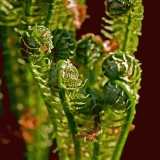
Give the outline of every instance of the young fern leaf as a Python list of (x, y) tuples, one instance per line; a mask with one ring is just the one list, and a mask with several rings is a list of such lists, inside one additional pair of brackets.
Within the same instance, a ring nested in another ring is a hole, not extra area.
[(129, 86), (131, 93), (133, 96), (137, 104), (139, 99), (138, 90), (140, 89), (141, 75), (142, 70), (141, 70), (139, 61), (133, 57), (122, 52), (118, 52), (120, 53), (114, 53), (107, 57), (104, 61), (102, 65), (102, 69), (105, 76), (106, 76), (111, 80), (119, 80), (125, 84)]
[[(59, 71), (59, 64), (63, 62), (63, 65), (61, 67), (62, 72), (61, 70), (62, 75), (61, 80), (61, 84), (60, 84), (64, 91), (65, 91), (65, 95), (67, 100), (70, 104), (70, 108), (69, 109), (74, 111), (75, 110), (81, 109), (86, 106), (85, 105), (86, 97), (87, 99), (88, 95), (85, 96), (85, 95), (81, 93), (81, 91), (83, 88), (86, 82), (82, 83), (83, 82), (80, 78), (79, 80), (79, 75), (78, 71), (75, 66), (74, 67), (70, 61), (71, 60), (64, 61), (66, 60), (61, 60), (57, 63), (55, 71), (56, 70)], [(60, 78), (55, 76), (51, 81), (55, 81), (53, 80), (58, 79)], [(59, 90), (59, 85), (58, 88)]]
[(53, 47), (52, 40), (52, 36), (49, 29), (45, 27), (40, 25), (37, 25), (33, 27), (29, 26), (27, 31), (25, 31), (20, 40), (20, 46), (22, 46), (21, 50), (23, 58), (27, 58), (27, 60), (34, 61), (34, 62), (39, 61), (44, 57), (49, 55), (50, 52), (51, 54), (51, 50)]
[[(81, 100), (80, 102), (77, 102), (77, 98), (79, 97), (83, 101), (84, 98), (87, 98), (82, 95), (76, 96), (76, 94), (83, 85), (82, 86), (82, 82), (79, 78), (79, 75), (77, 69), (73, 66), (69, 60), (65, 61), (66, 60), (60, 60), (56, 65), (58, 73), (58, 84), (59, 94), (61, 101), (62, 106), (66, 116), (68, 120), (69, 125), (71, 132), (74, 145), (74, 146), (76, 157), (77, 160), (81, 159), (81, 153), (80, 149), (81, 149), (79, 140), (76, 138), (76, 134), (78, 133), (77, 129), (77, 125), (75, 121), (72, 109), (72, 105), (73, 103), (77, 110), (78, 108), (76, 107), (77, 103), (79, 105), (81, 104)], [(70, 92), (73, 92), (72, 96), (68, 93)], [(73, 99), (76, 100), (76, 101), (73, 101)], [(84, 105), (83, 103), (82, 105)]]
[(50, 11), (48, 18), (46, 22), (47, 27), (51, 29), (52, 30), (56, 29), (57, 28), (61, 29), (65, 29), (69, 31), (75, 31), (75, 25), (74, 27), (73, 22), (74, 16), (71, 10), (67, 8), (67, 6), (65, 4), (65, 0), (56, 0), (55, 2), (54, 0), (54, 5)]
[(68, 32), (67, 30), (61, 29), (55, 29), (52, 33), (53, 37), (53, 41), (54, 49), (53, 48), (54, 57), (55, 61), (57, 61), (61, 59), (71, 59), (74, 55), (76, 47), (76, 41), (73, 35)]
[(27, 64), (39, 88), (40, 93), (43, 98), (48, 110), (50, 118), (54, 127), (54, 131), (53, 138), (56, 138), (57, 146), (56, 151), (60, 151), (59, 156), (60, 160), (67, 156), (67, 153), (66, 148), (63, 148), (63, 144), (69, 144), (71, 140), (68, 136), (70, 131), (69, 130), (67, 125), (67, 120), (61, 105), (59, 97), (56, 95), (58, 95), (57, 91), (53, 92), (52, 93), (52, 88), (48, 87), (48, 73), (52, 64), (48, 57), (51, 52), (52, 47), (53, 49), (52, 41), (52, 37), (51, 33), (49, 29), (43, 26), (37, 26), (37, 25), (33, 27), (29, 27), (29, 28), (22, 36), (20, 40), (20, 47), (23, 57), (25, 52), (26, 56), (25, 58), (29, 60)]
[(134, 100), (130, 92), (123, 83), (118, 80), (109, 80), (104, 86), (103, 92), (105, 97), (105, 104), (103, 105), (104, 111), (101, 115), (102, 136), (100, 136), (99, 140), (102, 145), (103, 145), (104, 149), (100, 147), (100, 159), (106, 159), (119, 160), (121, 156), (123, 149), (124, 146), (134, 117), (135, 111), (135, 105)]
[[(133, 2), (132, 5), (131, 9), (129, 10), (127, 14), (124, 14), (120, 16), (116, 16), (109, 20), (109, 19), (103, 17), (103, 19), (106, 24), (104, 25), (102, 25), (104, 29), (101, 30), (101, 31), (107, 38), (116, 40), (118, 42), (119, 46), (119, 50), (120, 50), (128, 54), (129, 54), (133, 55), (135, 51), (137, 51), (138, 42), (139, 42), (138, 36), (142, 35), (141, 34), (141, 28), (142, 24), (143, 14), (144, 8), (143, 10), (142, 0), (137, 0)], [(108, 13), (108, 11), (105, 12)]]

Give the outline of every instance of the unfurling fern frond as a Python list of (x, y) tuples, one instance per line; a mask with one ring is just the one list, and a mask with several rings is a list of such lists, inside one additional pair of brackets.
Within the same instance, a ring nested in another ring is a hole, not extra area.
[(53, 41), (54, 49), (53, 48), (54, 56), (55, 60), (66, 59), (71, 59), (74, 55), (76, 47), (76, 43), (75, 36), (70, 33), (66, 30), (62, 29), (55, 29), (52, 33), (53, 37)]
[[(117, 41), (119, 45), (119, 50), (120, 50), (128, 54), (134, 55), (133, 54), (136, 50), (137, 52), (138, 40), (138, 36), (142, 35), (141, 34), (141, 28), (142, 24), (143, 14), (144, 8), (143, 10), (142, 0), (135, 0), (137, 1), (132, 1), (132, 8), (127, 12), (129, 13), (125, 14), (122, 15), (109, 20), (109, 18), (104, 18), (103, 16), (103, 19), (106, 24), (102, 25), (105, 28), (100, 31), (107, 37), (107, 38), (112, 39)], [(107, 11), (106, 12), (107, 14)]]
[(134, 117), (135, 111), (135, 104), (132, 96), (129, 91), (123, 83), (117, 80), (110, 80), (104, 85), (104, 89), (103, 92), (106, 100), (104, 106), (103, 105), (104, 111), (101, 115), (102, 136), (100, 136), (99, 140), (101, 144), (102, 145), (103, 145), (105, 149), (101, 148), (100, 149), (100, 153), (101, 153), (99, 157), (101, 159), (108, 159), (119, 160), (126, 140)]
[[(64, 61), (66, 60), (60, 60), (55, 67), (51, 69), (49, 83), (51, 87), (56, 88), (58, 87), (58, 90), (62, 90), (61, 89), (64, 91), (65, 99), (67, 96), (67, 100), (70, 104), (70, 105), (75, 107), (75, 109), (80, 109), (80, 108), (85, 106), (85, 102), (88, 95), (83, 95), (81, 92), (82, 89), (85, 84), (85, 81), (83, 84), (83, 81), (79, 78), (79, 74), (75, 66), (74, 67), (70, 61), (71, 60)], [(61, 71), (61, 75), (58, 75), (59, 71)], [(70, 109), (72, 109), (71, 107)]]
[(77, 126), (74, 115), (75, 111), (85, 107), (85, 102), (88, 96), (88, 95), (84, 96), (81, 92), (82, 87), (86, 84), (84, 82), (82, 85), (82, 79), (81, 81), (79, 77), (79, 73), (76, 68), (77, 67), (74, 67), (70, 61), (71, 60), (61, 60), (56, 64), (55, 71), (57, 71), (57, 76), (56, 74), (55, 77), (58, 81), (58, 87), (60, 100), (65, 114), (68, 120), (69, 125), (71, 132), (75, 150), (76, 158), (77, 156), (79, 160), (81, 156), (80, 145), (80, 143), (76, 136), (78, 133)]
[(123, 14), (127, 14), (125, 13), (130, 9), (132, 5), (135, 0), (107, 0), (105, 1), (107, 9), (109, 15), (114, 16), (118, 16)]
[(25, 31), (20, 40), (20, 47), (23, 58), (33, 59), (31, 60), (36, 61), (37, 61), (41, 59), (42, 57), (47, 56), (50, 52), (51, 54), (51, 49), (53, 48), (52, 41), (52, 36), (50, 30), (42, 25), (37, 25), (32, 27), (30, 26), (29, 26), (27, 31)]
[(141, 76), (141, 70), (139, 61), (133, 57), (120, 52), (121, 53), (118, 53), (112, 54), (105, 59), (102, 65), (102, 69), (105, 76), (112, 80), (119, 80), (121, 81), (130, 87), (132, 93), (136, 101), (138, 102), (138, 99), (139, 97), (137, 93), (140, 88)]
[(104, 53), (104, 51), (102, 43), (93, 36), (90, 36), (86, 35), (86, 36), (77, 42), (76, 56), (76, 60), (81, 64), (82, 64), (88, 68), (89, 69), (93, 69), (94, 65), (95, 67), (95, 62), (96, 62), (101, 58)]
[(106, 102), (112, 110), (116, 113), (122, 113), (126, 112), (129, 108), (130, 107), (130, 103), (126, 94), (125, 91), (122, 90), (121, 86), (116, 83), (113, 81), (109, 81), (104, 85), (104, 89), (103, 90)]

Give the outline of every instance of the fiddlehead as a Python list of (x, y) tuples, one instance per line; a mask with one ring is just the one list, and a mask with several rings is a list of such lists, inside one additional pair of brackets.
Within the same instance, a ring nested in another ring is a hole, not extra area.
[[(60, 60), (55, 67), (51, 68), (50, 73), (49, 83), (50, 87), (59, 89), (60, 86), (58, 84), (58, 79), (61, 78), (61, 84), (60, 84), (63, 89), (64, 89), (67, 100), (70, 104), (70, 108), (68, 109), (75, 111), (73, 110), (78, 110), (83, 108), (85, 105), (86, 98), (89, 96), (87, 94), (86, 96), (81, 93), (81, 91), (83, 88), (86, 82), (82, 83), (84, 82), (79, 78), (79, 74), (78, 71), (75, 66), (74, 67), (70, 61), (71, 60), (64, 61), (66, 60)], [(59, 64), (62, 63), (63, 61), (63, 65), (61, 67), (61, 73), (62, 73), (61, 77), (58, 77)], [(73, 107), (74, 105), (74, 109)]]
[(54, 47), (53, 51), (54, 55), (54, 59), (57, 61), (61, 59), (71, 59), (74, 55), (76, 47), (76, 41), (73, 35), (68, 32), (67, 30), (61, 29), (56, 29), (52, 32), (53, 38), (53, 43)]
[[(59, 158), (66, 157), (67, 153), (62, 144), (66, 144), (70, 142), (70, 138), (63, 138), (69, 135), (69, 130), (66, 124), (67, 122), (66, 118), (62, 109), (61, 106), (59, 97), (57, 95), (57, 91), (53, 92), (51, 90), (47, 85), (48, 81), (48, 73), (52, 63), (51, 64), (52, 61), (48, 59), (49, 54), (52, 44), (52, 38), (50, 30), (46, 28), (43, 26), (34, 26), (36, 27), (31, 27), (33, 30), (28, 33), (28, 32), (24, 32), (24, 36), (23, 34), (20, 41), (20, 48), (23, 56), (23, 52), (27, 53), (27, 59), (28, 57), (29, 61), (27, 64), (39, 88), (41, 95), (44, 100), (45, 104), (47, 107), (52, 123), (54, 127), (54, 133), (53, 138), (56, 138), (57, 142), (57, 146), (56, 151), (62, 150), (59, 154)], [(44, 30), (42, 29), (47, 29), (44, 31), (47, 31), (47, 35), (44, 35), (47, 36), (49, 40), (46, 43), (46, 37), (43, 36), (46, 32), (40, 32)], [(43, 50), (43, 45), (46, 45), (47, 50)], [(31, 38), (33, 34), (35, 36), (32, 40)], [(32, 48), (28, 45), (32, 45)], [(58, 126), (56, 125), (59, 124)]]
[[(143, 10), (142, 0), (135, 0), (137, 1), (132, 1), (132, 6), (130, 10), (129, 10), (127, 14), (122, 14), (124, 15), (114, 17), (108, 18), (103, 17), (105, 24), (102, 24), (102, 25), (104, 29), (101, 30), (102, 34), (104, 34), (104, 36), (110, 39), (116, 40), (118, 42), (119, 46), (119, 50), (120, 50), (128, 54), (129, 54), (133, 55), (136, 50), (137, 52), (138, 40), (138, 36), (142, 35), (141, 34), (141, 28), (142, 24), (143, 14), (144, 8)], [(108, 12), (106, 9), (106, 13)], [(122, 1), (121, 1), (122, 3), (124, 2)]]
[(47, 56), (50, 52), (51, 54), (51, 49), (53, 48), (52, 41), (52, 36), (49, 29), (43, 26), (41, 26), (37, 25), (33, 27), (29, 26), (27, 32), (26, 30), (20, 40), (20, 46), (22, 46), (22, 48), (20, 48), (23, 56), (23, 58), (32, 59), (34, 61), (39, 61), (42, 57)]
[(141, 74), (142, 70), (141, 70), (139, 61), (133, 57), (120, 52), (121, 53), (118, 53), (112, 54), (105, 59), (102, 65), (102, 69), (105, 76), (112, 80), (119, 80), (123, 82), (130, 87), (131, 91), (131, 93), (136, 101), (137, 103), (139, 98), (138, 93), (137, 95), (139, 88), (140, 90)]
[(104, 85), (104, 89), (103, 91), (105, 96), (105, 100), (106, 102), (109, 106), (111, 110), (113, 110), (114, 113), (122, 113), (126, 112), (129, 108), (130, 107), (129, 100), (127, 100), (127, 98), (124, 92), (121, 87), (117, 84), (112, 82), (113, 81), (109, 81)]
[(77, 90), (74, 88), (80, 87), (82, 80), (81, 82), (78, 76), (78, 72), (74, 66), (68, 61), (60, 60), (57, 64), (56, 66), (58, 67), (58, 84), (59, 94), (61, 101), (62, 106), (66, 116), (68, 120), (69, 125), (71, 132), (74, 145), (76, 157), (77, 160), (80, 159), (81, 159), (81, 153), (80, 149), (81, 149), (79, 140), (76, 139), (76, 134), (78, 133), (77, 128), (77, 127), (73, 114), (74, 113), (70, 111), (71, 107), (71, 99), (68, 95), (66, 91), (73, 91)]
[(125, 143), (127, 137), (134, 117), (135, 111), (135, 105), (134, 101), (130, 92), (123, 83), (117, 80), (112, 80), (107, 82), (104, 86), (103, 93), (104, 93), (105, 103), (103, 107), (104, 108), (104, 112), (102, 112), (101, 117), (102, 117), (101, 121), (102, 131), (102, 135), (99, 140), (102, 145), (104, 145), (105, 150), (102, 149), (104, 148), (100, 148), (100, 159), (108, 159), (119, 160)]

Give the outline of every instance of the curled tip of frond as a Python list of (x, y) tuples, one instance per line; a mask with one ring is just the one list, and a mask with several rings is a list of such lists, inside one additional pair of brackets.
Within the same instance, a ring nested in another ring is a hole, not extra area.
[(105, 96), (106, 102), (109, 106), (111, 109), (112, 110), (116, 113), (123, 113), (127, 111), (130, 107), (131, 106), (131, 102), (130, 95), (129, 96), (126, 88), (119, 80), (118, 84), (117, 81), (109, 81), (104, 85), (103, 90)]
[(20, 46), (22, 53), (22, 55), (25, 54), (25, 57), (31, 56), (35, 58), (39, 58), (46, 54), (51, 53), (51, 49), (53, 48), (52, 40), (52, 36), (50, 30), (44, 26), (42, 25), (37, 25), (33, 26), (28, 26), (28, 28), (23, 34), (20, 40)]
[(56, 60), (65, 59), (70, 59), (74, 56), (76, 45), (76, 41), (73, 35), (66, 30), (62, 29), (56, 29), (52, 32), (53, 38), (54, 52), (54, 56)]
[(135, 0), (107, 0), (105, 1), (106, 7), (106, 9), (109, 15), (112, 16), (119, 16), (127, 13), (130, 9), (132, 5)]

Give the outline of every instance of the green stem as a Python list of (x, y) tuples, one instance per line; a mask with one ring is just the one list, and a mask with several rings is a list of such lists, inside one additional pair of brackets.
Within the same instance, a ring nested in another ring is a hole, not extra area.
[(89, 76), (90, 74), (89, 78), (90, 77), (89, 81), (91, 86), (92, 85), (93, 85), (95, 81), (94, 70), (92, 69), (89, 70)]
[(70, 103), (68, 101), (67, 94), (66, 96), (65, 91), (63, 87), (62, 86), (62, 67), (64, 63), (64, 61), (62, 60), (59, 65), (58, 76), (58, 84), (59, 94), (61, 101), (63, 109), (68, 120), (69, 125), (72, 136), (75, 152), (75, 159), (77, 160), (81, 160), (81, 149), (79, 140), (77, 140), (76, 135), (78, 132), (77, 133), (77, 128), (76, 123), (74, 117), (70, 111), (69, 109), (70, 105)]
[(49, 8), (47, 18), (46, 16), (45, 26), (48, 28), (50, 28), (50, 23), (52, 22), (50, 22), (52, 18), (53, 14), (54, 7), (56, 3), (56, 0), (51, 0), (53, 1), (49, 3), (51, 3)]
[[(100, 147), (98, 141), (99, 138), (97, 136), (96, 140), (97, 138), (97, 142), (94, 142), (93, 154), (93, 158), (91, 159), (95, 160), (98, 160), (99, 150)], [(101, 124), (100, 120), (99, 111), (95, 110), (97, 109), (95, 107), (92, 112), (93, 115), (95, 115), (94, 120), (95, 127), (98, 125), (96, 124)], [(95, 106), (96, 106), (97, 103), (96, 98), (94, 94), (88, 86), (87, 91), (88, 94), (89, 92), (91, 99), (92, 97), (92, 105)]]
[[(35, 79), (36, 82), (39, 88), (39, 90), (41, 95), (44, 99), (45, 104), (47, 107), (49, 115), (50, 118), (54, 128), (56, 138), (58, 149), (62, 147), (62, 141), (59, 135), (58, 136), (57, 124), (55, 115), (53, 111), (52, 112), (52, 108), (53, 108), (55, 107), (51, 104), (49, 102), (48, 98), (45, 97), (43, 93), (45, 92), (43, 91), (48, 89), (47, 88), (43, 88), (43, 90), (40, 85), (41, 83), (38, 78), (35, 77), (38, 77), (33, 71), (31, 64), (28, 64), (29, 69)], [(60, 154), (64, 154), (62, 153), (65, 151), (61, 150)], [(51, 97), (50, 99), (52, 99)]]
[(122, 49), (123, 52), (127, 52), (126, 51), (127, 44), (129, 31), (128, 27), (131, 21), (131, 18), (129, 14), (128, 19), (128, 21), (125, 34), (124, 37), (124, 41)]
[(130, 130), (130, 127), (132, 123), (134, 117), (135, 111), (135, 103), (132, 97), (132, 96), (121, 83), (122, 82), (120, 82), (116, 80), (115, 79), (115, 84), (117, 84), (123, 88), (123, 89), (127, 94), (127, 95), (131, 102), (131, 106), (128, 112), (129, 112), (127, 116), (127, 119), (128, 121), (122, 134), (120, 135), (119, 140), (117, 144), (121, 144), (120, 145), (116, 147), (113, 155), (112, 160), (120, 160), (121, 155), (125, 144)]

